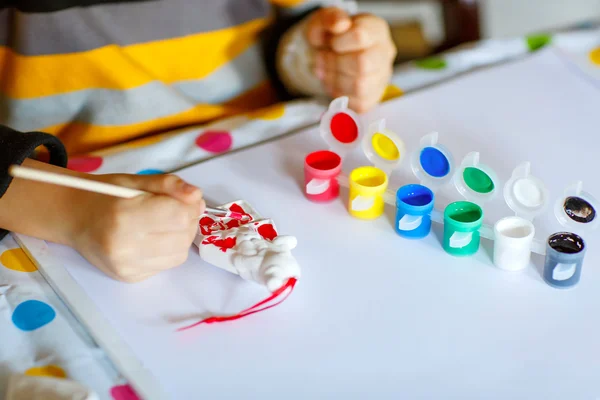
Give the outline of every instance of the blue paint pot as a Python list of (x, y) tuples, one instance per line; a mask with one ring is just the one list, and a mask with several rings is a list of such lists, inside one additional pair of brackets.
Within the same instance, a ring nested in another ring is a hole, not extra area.
[(448, 159), (438, 148), (432, 147), (426, 147), (421, 150), (420, 156), (420, 160), (421, 168), (429, 175), (436, 178), (441, 178), (447, 175), (450, 171), (450, 163)]
[(396, 196), (396, 211), (395, 230), (401, 236), (406, 238), (417, 239), (422, 238), (428, 235), (431, 229), (431, 219), (430, 215), (434, 206), (434, 195), (432, 191), (425, 186), (418, 184), (409, 184), (398, 189)]

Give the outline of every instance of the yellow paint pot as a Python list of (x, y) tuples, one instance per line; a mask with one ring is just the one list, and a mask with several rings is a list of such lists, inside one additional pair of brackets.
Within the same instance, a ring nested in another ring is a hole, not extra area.
[(383, 196), (387, 189), (388, 185), (388, 177), (385, 172), (376, 167), (370, 166), (365, 166), (354, 169), (349, 176), (349, 202), (348, 209), (351, 216), (362, 219), (374, 219), (380, 217), (384, 211), (384, 203)]

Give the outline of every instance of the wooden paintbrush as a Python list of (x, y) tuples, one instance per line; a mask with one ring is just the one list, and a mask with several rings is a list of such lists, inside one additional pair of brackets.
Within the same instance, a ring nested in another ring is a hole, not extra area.
[[(141, 195), (148, 194), (148, 192), (106, 183), (94, 181), (77, 177), (49, 172), (16, 165), (12, 165), (9, 169), (9, 174), (13, 177), (63, 186), (97, 193), (122, 198), (133, 198)], [(219, 217), (226, 217), (238, 220), (244, 219), (241, 213), (228, 210), (211, 207), (206, 207), (205, 214), (213, 215)]]

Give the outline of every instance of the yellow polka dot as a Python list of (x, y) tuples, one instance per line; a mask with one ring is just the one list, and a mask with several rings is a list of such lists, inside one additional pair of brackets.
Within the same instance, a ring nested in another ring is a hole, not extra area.
[(394, 85), (391, 84), (387, 86), (385, 93), (384, 93), (381, 101), (386, 101), (403, 95), (403, 91), (401, 89)]
[(275, 120), (283, 116), (285, 111), (285, 106), (282, 104), (276, 104), (276, 105), (264, 108), (251, 112), (247, 114), (248, 118), (252, 119), (271, 120)]
[(9, 269), (22, 272), (32, 272), (37, 270), (36, 266), (30, 260), (22, 249), (18, 248), (5, 251), (0, 256), (0, 263)]
[(589, 56), (591, 61), (595, 64), (599, 66), (600, 66), (600, 47), (598, 47), (590, 52)]
[(63, 369), (55, 365), (46, 365), (48, 366), (34, 367), (28, 369), (25, 373), (25, 375), (34, 376), (40, 376), (60, 378), (66, 378), (66, 374)]

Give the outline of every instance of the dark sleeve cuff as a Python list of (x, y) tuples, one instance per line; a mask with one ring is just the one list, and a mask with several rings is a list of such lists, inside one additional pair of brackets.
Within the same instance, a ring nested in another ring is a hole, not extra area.
[[(12, 178), (7, 171), (12, 164), (21, 165), (25, 159), (33, 155), (35, 151), (39, 146), (43, 146), (48, 149), (50, 156), (49, 163), (55, 165), (63, 167), (67, 167), (67, 154), (64, 146), (58, 138), (49, 134), (40, 132), (31, 132), (25, 133), (19, 132), (7, 127), (0, 125), (0, 198), (5, 194), (12, 181)], [(4, 230), (0, 229), (0, 240), (8, 233)]]
[(314, 11), (321, 8), (320, 6), (315, 6), (298, 14), (288, 15), (280, 11), (278, 13), (273, 24), (263, 32), (262, 43), (263, 58), (266, 64), (266, 70), (269, 76), (272, 85), (276, 91), (278, 98), (282, 101), (287, 101), (296, 98), (288, 92), (278, 75), (276, 64), (277, 62), (276, 55), (279, 44), (282, 37), (288, 30)]

